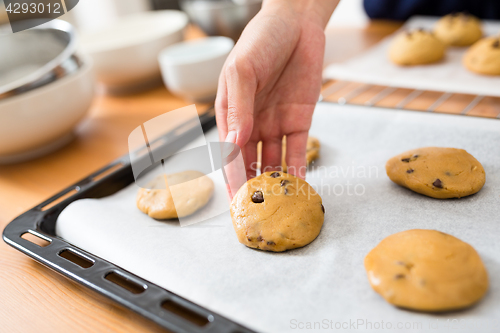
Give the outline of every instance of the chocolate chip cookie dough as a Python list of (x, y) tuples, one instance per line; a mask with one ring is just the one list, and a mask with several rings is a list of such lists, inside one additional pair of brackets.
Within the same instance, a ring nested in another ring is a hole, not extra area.
[[(308, 137), (307, 141), (306, 152), (306, 165), (308, 166), (315, 160), (319, 157), (320, 143), (318, 139), (314, 137)], [(282, 143), (282, 171), (287, 173), (286, 154), (286, 137), (284, 137)], [(261, 165), (262, 157), (262, 142), (259, 142), (257, 146), (257, 169), (260, 169)]]
[(480, 74), (493, 75), (500, 75), (500, 36), (492, 37), (482, 39), (469, 48), (464, 56), (463, 61), (464, 66), (469, 70)]
[(389, 59), (397, 65), (408, 66), (427, 64), (438, 62), (443, 59), (445, 55), (446, 46), (442, 41), (435, 37), (433, 33), (422, 29), (403, 32), (396, 36), (392, 42), (389, 49)]
[[(213, 194), (214, 186), (213, 182), (209, 177), (198, 171), (186, 171), (164, 176), (159, 176), (150, 182), (147, 189), (143, 188), (139, 189), (136, 201), (137, 207), (146, 214), (155, 219), (168, 219), (187, 216), (192, 214), (207, 204)], [(175, 193), (176, 197), (175, 206), (170, 187), (175, 186)]]
[(475, 17), (466, 13), (454, 13), (442, 17), (436, 24), (434, 31), (435, 35), (446, 44), (452, 46), (467, 46), (471, 45), (480, 39), (483, 35), (481, 24), (478, 18)]
[(239, 189), (232, 201), (231, 208), (231, 215), (233, 223), (239, 242), (249, 247), (270, 251), (279, 252), (305, 246), (313, 241), (319, 234), (323, 224), (325, 212), (320, 195), (305, 181), (290, 174), (279, 172), (266, 172), (250, 180)]
[(431, 197), (440, 199), (453, 198), (459, 198), (473, 194), (479, 191), (483, 186), (485, 182), (485, 172), (481, 164), (471, 155), (462, 149), (430, 147), (411, 150), (390, 159), (386, 165), (386, 170), (387, 174), (392, 181), (399, 185), (410, 189), (418, 193)]
[(459, 309), (469, 307), (481, 299), (488, 289), (488, 276), (484, 265), (478, 254), (472, 246), (450, 235), (434, 230), (422, 230), (416, 229), (396, 233), (382, 240), (365, 258), (364, 263), (371, 286), (378, 293), (388, 302), (397, 306), (420, 311), (439, 312)]

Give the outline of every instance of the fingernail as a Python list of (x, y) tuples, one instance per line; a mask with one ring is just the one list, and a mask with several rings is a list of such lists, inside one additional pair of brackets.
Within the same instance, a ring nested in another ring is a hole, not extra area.
[(236, 131), (229, 131), (226, 137), (225, 142), (227, 142), (235, 144), (236, 142), (236, 138), (237, 134)]

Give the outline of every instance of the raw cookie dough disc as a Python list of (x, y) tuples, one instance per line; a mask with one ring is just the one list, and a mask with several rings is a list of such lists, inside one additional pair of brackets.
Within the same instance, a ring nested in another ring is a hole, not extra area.
[(192, 214), (207, 204), (213, 194), (214, 186), (213, 182), (209, 177), (198, 171), (186, 171), (168, 175), (167, 174), (166, 179), (170, 187), (177, 185), (175, 189), (176, 197), (176, 206), (174, 203), (171, 192), (165, 184), (165, 176), (158, 176), (148, 184), (148, 189), (141, 188), (138, 192), (137, 197), (137, 207), (143, 212), (156, 219), (168, 219), (187, 216)]
[(422, 230), (416, 229), (396, 233), (384, 239), (365, 257), (364, 264), (372, 288), (390, 303), (397, 306), (420, 311), (435, 312), (454, 310), (468, 307), (480, 300), (488, 289), (488, 276), (482, 260), (472, 246), (450, 235), (434, 230)]
[(386, 170), (387, 174), (392, 181), (399, 185), (410, 189), (416, 192), (430, 197), (442, 199), (451, 198), (458, 198), (470, 195), (479, 191), (483, 186), (485, 182), (485, 172), (481, 164), (471, 155), (462, 149), (430, 147), (411, 150), (390, 159), (386, 165)]
[(324, 209), (320, 195), (305, 181), (290, 174), (279, 172), (267, 172), (250, 180), (241, 187), (232, 200), (231, 209), (231, 215), (233, 223), (239, 242), (249, 247), (270, 251), (279, 252), (304, 246), (312, 242), (319, 235), (324, 219)]
[(463, 61), (464, 66), (469, 70), (480, 74), (493, 75), (500, 75), (500, 36), (492, 37), (482, 39), (469, 48), (464, 56)]
[[(308, 166), (315, 160), (319, 158), (320, 143), (318, 139), (314, 137), (308, 137), (307, 141), (306, 152), (306, 165)], [(282, 170), (287, 173), (286, 154), (286, 137), (284, 137), (282, 143)], [(262, 155), (262, 142), (259, 142), (257, 146), (257, 168), (255, 169), (260, 169), (261, 165)]]
[(431, 33), (422, 29), (418, 29), (401, 33), (395, 37), (389, 49), (389, 59), (397, 65), (408, 66), (427, 64), (437, 62), (443, 59), (445, 55), (446, 46), (442, 41), (438, 39)]
[(443, 17), (436, 23), (434, 30), (435, 36), (447, 45), (454, 46), (467, 46), (471, 45), (480, 39), (483, 35), (479, 19), (466, 13), (453, 13), (455, 14), (450, 14)]

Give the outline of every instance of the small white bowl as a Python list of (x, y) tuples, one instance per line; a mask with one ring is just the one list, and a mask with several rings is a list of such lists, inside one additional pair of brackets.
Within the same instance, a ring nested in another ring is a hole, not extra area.
[(91, 59), (82, 59), (84, 63), (79, 70), (54, 82), (24, 93), (0, 101), (0, 164), (15, 163), (38, 157), (57, 149), (70, 141), (73, 135), (73, 129), (84, 116), (90, 107), (94, 93), (94, 80)]
[(93, 57), (97, 78), (111, 90), (125, 88), (135, 85), (139, 85), (160, 76), (160, 71), (157, 61), (157, 57), (161, 50), (172, 44), (182, 41), (184, 36), (184, 31), (188, 23), (188, 16), (181, 11), (171, 10), (143, 12), (124, 17), (110, 25), (96, 31), (82, 36), (82, 47)]
[(182, 42), (164, 49), (160, 54), (158, 58), (162, 73), (163, 80), (168, 89), (175, 94), (192, 101), (202, 102), (213, 101), (217, 91), (218, 79), (226, 59), (234, 45), (234, 41), (226, 37), (207, 37), (190, 41)]

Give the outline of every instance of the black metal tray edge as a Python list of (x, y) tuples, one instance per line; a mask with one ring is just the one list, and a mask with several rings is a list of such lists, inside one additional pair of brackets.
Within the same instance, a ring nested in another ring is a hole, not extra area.
[[(57, 218), (64, 208), (76, 200), (86, 198), (100, 198), (113, 194), (135, 181), (128, 154), (73, 184), (52, 197), (19, 216), (9, 223), (3, 231), (3, 240), (11, 246), (42, 264), (63, 275), (109, 298), (123, 306), (151, 320), (162, 327), (176, 333), (251, 333), (255, 331), (249, 329), (177, 295), (136, 275), (131, 273), (112, 263), (69, 243), (55, 234), (55, 226)], [(207, 320), (204, 326), (198, 326), (187, 320), (173, 313), (166, 310), (160, 306), (166, 301), (172, 302)], [(143, 292), (135, 294), (104, 278), (112, 272), (144, 288)], [(161, 138), (169, 145), (183, 144), (182, 139), (188, 139), (191, 128), (186, 129), (184, 124), (170, 132), (177, 132), (175, 140), (167, 135)], [(94, 263), (91, 267), (83, 268), (71, 261), (59, 256), (66, 249)], [(213, 108), (199, 117), (204, 132), (216, 126)], [(21, 237), (28, 232), (51, 243), (43, 248)], [(77, 192), (47, 209), (41, 209), (72, 191)], [(99, 179), (95, 179), (107, 171), (118, 166), (118, 168)]]

